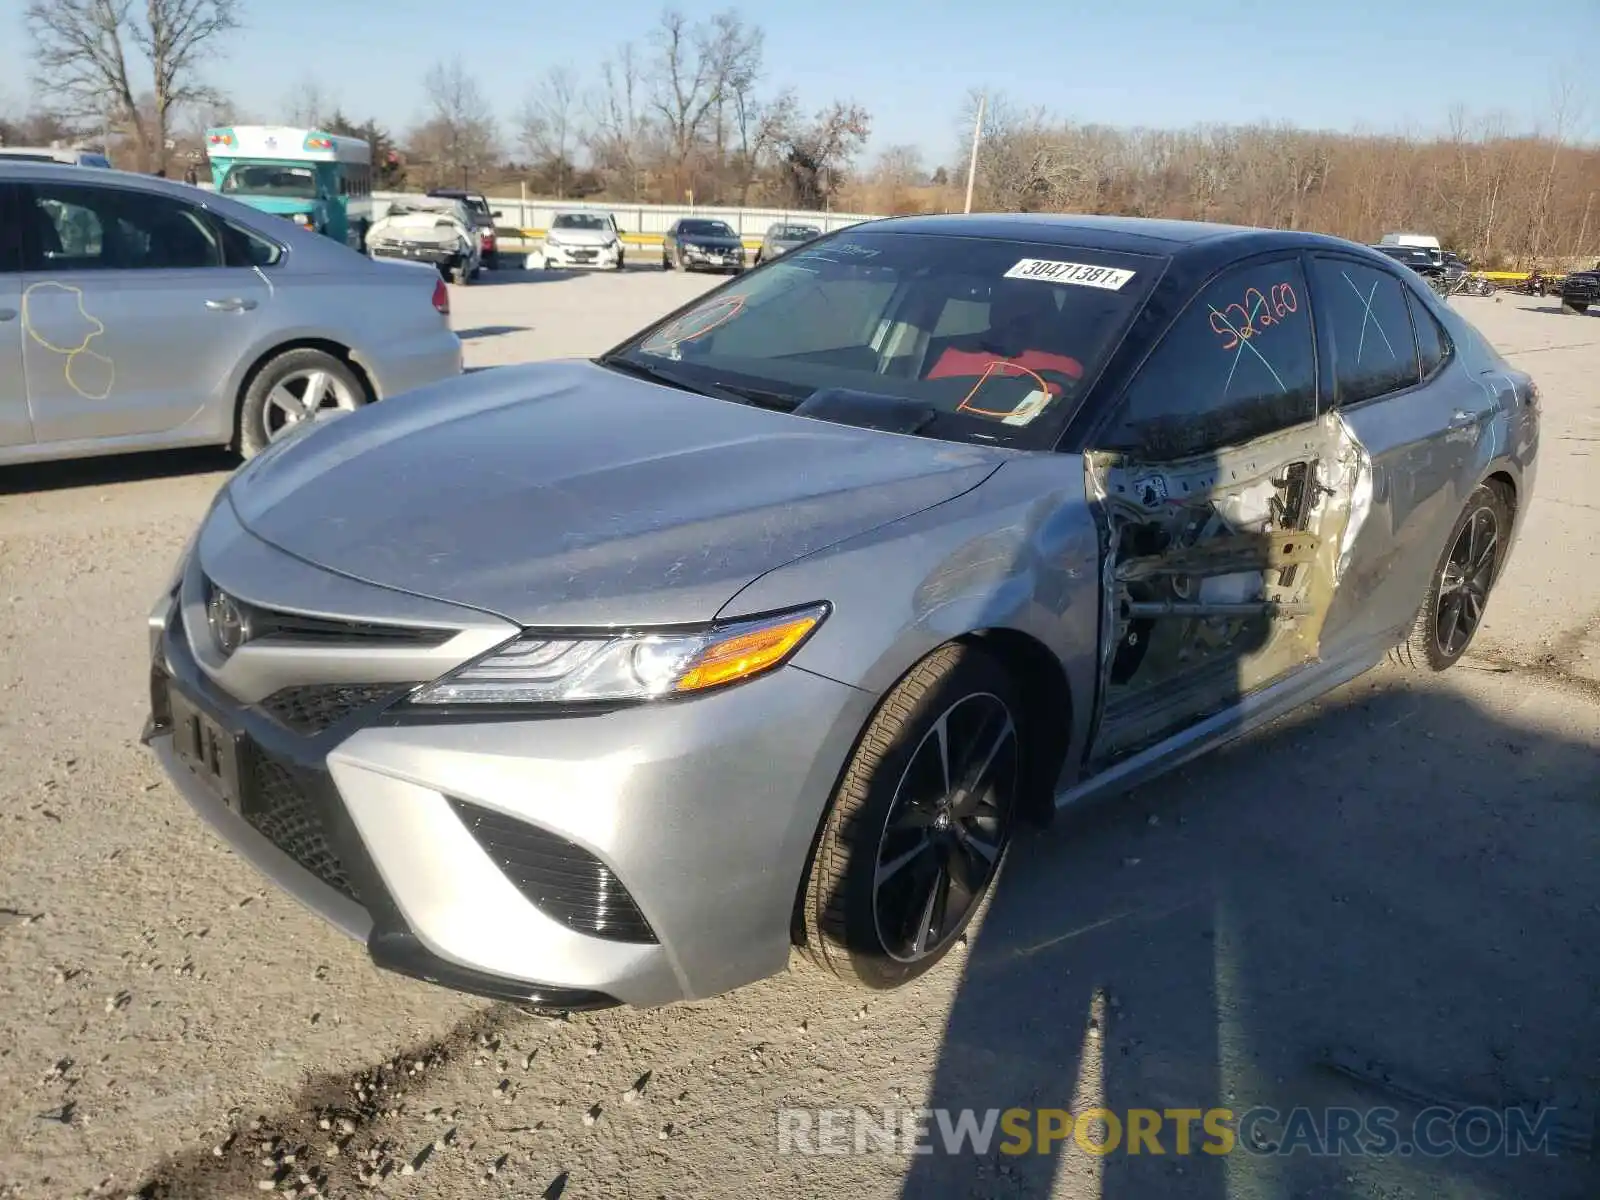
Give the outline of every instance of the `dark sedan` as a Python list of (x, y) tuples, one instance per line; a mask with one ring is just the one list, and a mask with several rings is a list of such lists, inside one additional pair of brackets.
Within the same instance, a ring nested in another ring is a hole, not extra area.
[(684, 218), (674, 223), (664, 235), (662, 265), (664, 270), (708, 270), (738, 272), (746, 267), (746, 254), (741, 237), (725, 221), (703, 218)]

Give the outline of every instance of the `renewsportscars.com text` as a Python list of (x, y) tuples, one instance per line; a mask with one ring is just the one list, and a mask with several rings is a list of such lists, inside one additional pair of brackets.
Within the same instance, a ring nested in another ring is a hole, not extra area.
[(1074, 1150), (1094, 1155), (1225, 1155), (1229, 1154), (1440, 1158), (1457, 1154), (1479, 1157), (1555, 1154), (1556, 1110), (1428, 1108), (1407, 1119), (1394, 1108), (1298, 1107), (1285, 1111), (1258, 1106), (1251, 1109), (1091, 1109), (1076, 1113), (1068, 1109), (786, 1108), (777, 1112), (778, 1153), (810, 1155), (893, 1154), (1050, 1155)]

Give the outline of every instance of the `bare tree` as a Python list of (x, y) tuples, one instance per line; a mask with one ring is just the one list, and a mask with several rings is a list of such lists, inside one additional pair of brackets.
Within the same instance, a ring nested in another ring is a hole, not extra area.
[[(201, 67), (219, 39), (239, 27), (239, 0), (146, 0), (140, 12), (130, 0), (29, 0), (23, 19), (33, 45), (36, 84), (48, 91), (67, 114), (113, 124), (128, 131), (147, 170), (166, 167), (168, 123), (174, 107), (207, 102), (215, 93), (201, 80)], [(151, 103), (142, 105), (129, 55), (138, 54), (152, 83)]]
[(695, 26), (679, 10), (665, 10), (652, 37), (653, 57), (648, 74), (650, 104), (667, 142), (676, 185), (683, 186), (692, 181), (692, 158), (703, 149), (709, 152), (718, 171), (724, 165), (729, 113), (737, 107), (740, 92), (748, 99), (760, 72), (763, 44), (761, 30), (749, 26), (733, 11), (720, 12), (708, 22)]
[(590, 119), (590, 154), (594, 163), (628, 199), (638, 198), (642, 186), (645, 144), (651, 132), (649, 119), (645, 109), (643, 69), (633, 43), (624, 43), (613, 58), (603, 63), (600, 70), (600, 86), (590, 97), (587, 105)]
[(782, 172), (786, 188), (786, 200), (795, 207), (813, 209), (829, 207), (833, 198), (846, 182), (850, 162), (866, 141), (870, 131), (870, 116), (861, 106), (847, 102), (835, 102), (817, 114), (813, 120), (792, 130), (784, 148)]
[(337, 101), (333, 100), (314, 76), (307, 74), (288, 92), (283, 101), (283, 108), (292, 123), (298, 126), (316, 127), (327, 121), (339, 108)]
[(769, 101), (763, 102), (756, 98), (747, 83), (738, 80), (731, 91), (738, 144), (732, 163), (739, 207), (748, 204), (750, 192), (776, 151), (785, 144), (796, 124), (798, 105), (794, 92), (785, 90)]
[(1572, 126), (1580, 122), (1583, 104), (1576, 88), (1576, 81), (1570, 72), (1562, 71), (1551, 83), (1551, 111), (1549, 136), (1551, 143), (1550, 157), (1542, 191), (1538, 204), (1538, 217), (1531, 248), (1535, 256), (1543, 252), (1557, 167), (1565, 140)]
[(474, 175), (480, 175), (494, 166), (498, 152), (496, 127), (490, 109), (474, 77), (459, 58), (435, 64), (423, 80), (429, 115), (410, 137), (412, 153), (420, 156), (436, 182), (467, 187)]
[(575, 74), (567, 66), (555, 66), (548, 70), (525, 101), (518, 118), (520, 146), (536, 164), (553, 164), (558, 198), (564, 198), (575, 151), (582, 134), (578, 83)]

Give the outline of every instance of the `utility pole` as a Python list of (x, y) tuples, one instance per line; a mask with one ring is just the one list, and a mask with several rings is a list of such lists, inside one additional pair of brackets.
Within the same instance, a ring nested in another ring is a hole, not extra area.
[(974, 129), (966, 188), (964, 213), (971, 213), (976, 169), (986, 103), (986, 92), (980, 96)]

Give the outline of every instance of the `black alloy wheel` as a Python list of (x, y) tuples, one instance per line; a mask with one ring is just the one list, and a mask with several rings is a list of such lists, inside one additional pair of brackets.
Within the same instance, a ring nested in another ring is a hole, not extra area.
[(1497, 482), (1477, 486), (1455, 523), (1407, 640), (1391, 651), (1391, 660), (1402, 666), (1441, 671), (1453, 666), (1467, 652), (1480, 626), (1492, 591), (1509, 548), (1513, 500), (1508, 488)]
[(823, 821), (799, 906), (796, 934), (807, 956), (840, 979), (874, 989), (896, 988), (926, 972), (951, 951), (984, 908), (1006, 856), (1023, 787), (1026, 737), (1011, 676), (998, 661), (976, 646), (950, 644), (928, 655), (886, 694), (864, 730)]

